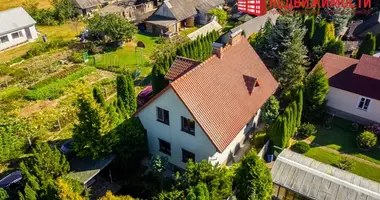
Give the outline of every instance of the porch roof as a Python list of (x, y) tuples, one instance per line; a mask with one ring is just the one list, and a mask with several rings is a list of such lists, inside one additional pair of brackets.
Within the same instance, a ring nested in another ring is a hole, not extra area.
[(170, 18), (165, 17), (157, 15), (152, 15), (152, 16), (148, 18), (145, 22), (148, 23), (156, 25), (165, 27), (169, 27), (169, 26), (174, 24), (177, 23), (177, 20)]

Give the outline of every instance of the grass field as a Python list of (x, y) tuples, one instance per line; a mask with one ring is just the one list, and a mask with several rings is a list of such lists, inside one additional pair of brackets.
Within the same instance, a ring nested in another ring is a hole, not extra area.
[[(76, 24), (72, 22), (68, 22), (68, 23), (62, 25), (54, 26), (37, 26), (37, 31), (41, 33), (41, 35), (46, 35), (48, 39), (49, 40), (53, 40), (62, 38), (62, 39), (66, 40), (70, 40), (75, 38), (84, 29), (86, 25), (83, 23)], [(9, 61), (15, 58), (23, 56), (28, 50), (32, 47), (33, 43), (28, 43), (5, 51), (1, 53), (0, 54), (0, 63), (8, 62)]]
[[(137, 67), (142, 67), (142, 74), (148, 74), (150, 70), (150, 67), (146, 67), (146, 62), (148, 62), (151, 54), (154, 48), (156, 37), (148, 35), (142, 34), (137, 34), (133, 42), (126, 44), (121, 48), (114, 51), (107, 52), (103, 54), (99, 54), (91, 57), (95, 57), (95, 64), (94, 59), (90, 59), (90, 63), (94, 64), (97, 66), (107, 67), (112, 66), (120, 68), (124, 68), (131, 71), (135, 70)], [(135, 48), (138, 41), (142, 41), (144, 43), (146, 48), (141, 52), (135, 52)]]
[(375, 163), (380, 164), (380, 149), (376, 148), (372, 149), (368, 152), (362, 151), (358, 148), (356, 142), (356, 138), (360, 132), (360, 130), (356, 131), (351, 130), (352, 124), (353, 122), (349, 121), (339, 118), (335, 117), (332, 122), (332, 125), (330, 129), (323, 128), (322, 126), (318, 126), (318, 131), (313, 142), (320, 145), (339, 151), (343, 153), (354, 155), (361, 158), (368, 160)]
[[(27, 0), (1, 0), (0, 7), (0, 11), (6, 10), (8, 9), (18, 7), (23, 5), (21, 4)], [(41, 8), (47, 8), (51, 6), (50, 1), (51, 0), (37, 0), (39, 4), (38, 7)]]
[[(353, 165), (352, 169), (350, 171), (353, 173), (375, 181), (380, 182), (380, 168), (373, 166), (363, 162), (360, 162), (356, 160), (349, 158), (348, 159), (352, 161)], [(314, 147), (316, 148), (311, 148), (308, 152), (304, 154), (306, 156), (314, 159), (319, 161), (333, 166), (339, 163), (339, 162), (342, 158), (342, 155), (334, 153), (318, 147)]]

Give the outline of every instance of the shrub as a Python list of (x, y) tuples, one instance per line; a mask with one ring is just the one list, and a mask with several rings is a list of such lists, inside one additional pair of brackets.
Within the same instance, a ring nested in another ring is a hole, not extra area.
[(371, 124), (364, 127), (365, 132), (366, 131), (368, 131), (377, 135), (380, 135), (380, 125), (378, 124)]
[(84, 61), (83, 57), (83, 53), (81, 52), (74, 52), (69, 58), (70, 61), (76, 63), (83, 63)]
[(0, 91), (0, 102), (7, 103), (14, 101), (23, 97), (24, 97), (25, 93), (26, 93), (26, 89), (24, 89), (19, 87), (13, 86), (15, 87), (9, 87), (4, 89)]
[(310, 149), (310, 145), (305, 142), (301, 141), (302, 142), (296, 142), (293, 146), (292, 144), (291, 150), (292, 150), (299, 153), (303, 154), (309, 151)]
[(256, 133), (253, 138), (251, 142), (252, 142), (252, 143), (256, 148), (260, 148), (264, 146), (266, 141), (268, 140), (268, 135), (264, 132), (260, 133)]
[(371, 132), (367, 131), (365, 131), (361, 133), (360, 134), (357, 138), (357, 144), (358, 144), (360, 148), (367, 149), (369, 149), (375, 146), (377, 142), (377, 138), (375, 134)]
[(298, 132), (299, 132), (300, 135), (304, 137), (309, 137), (316, 134), (317, 131), (314, 125), (310, 123), (303, 123), (300, 127)]
[(42, 42), (42, 41), (35, 43), (32, 47), (24, 56), (25, 59), (32, 58), (32, 57), (41, 55), (43, 53), (48, 51), (52, 49), (56, 49), (61, 48), (67, 45), (68, 45), (69, 42), (63, 40), (63, 39), (59, 39), (57, 40), (53, 40), (49, 42)]
[(352, 169), (353, 164), (352, 160), (350, 160), (345, 157), (343, 157), (335, 166), (340, 169), (344, 170), (349, 171)]

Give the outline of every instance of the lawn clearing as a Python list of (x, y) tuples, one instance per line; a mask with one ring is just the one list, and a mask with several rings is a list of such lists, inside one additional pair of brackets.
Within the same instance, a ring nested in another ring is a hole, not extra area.
[[(145, 76), (150, 73), (151, 67), (146, 64), (151, 60), (149, 58), (154, 48), (157, 37), (145, 34), (139, 33), (132, 42), (126, 44), (121, 48), (114, 51), (107, 52), (103, 54), (98, 54), (91, 57), (89, 62), (95, 66), (102, 69), (106, 70), (115, 71), (120, 71), (124, 70), (134, 71), (140, 67), (141, 72), (141, 76)], [(135, 48), (138, 41), (142, 41), (144, 43), (146, 48), (144, 50), (135, 52)]]
[(61, 25), (53, 26), (37, 26), (37, 31), (41, 33), (41, 35), (46, 35), (48, 40), (60, 39), (69, 40), (75, 39), (85, 28), (86, 24), (82, 22), (68, 22), (66, 23)]
[(356, 142), (356, 138), (361, 131), (360, 127), (358, 131), (353, 131), (351, 128), (353, 122), (336, 117), (333, 118), (332, 124), (330, 129), (327, 129), (321, 126), (317, 126), (318, 131), (313, 142), (319, 145), (324, 146), (339, 151), (343, 153), (350, 154), (362, 158), (375, 163), (380, 164), (380, 148), (377, 147), (367, 152), (360, 150), (357, 146)]
[[(349, 170), (353, 173), (358, 175), (369, 179), (375, 181), (380, 182), (380, 168), (374, 166), (363, 162), (360, 162), (351, 158), (346, 158), (353, 162), (353, 166), (351, 170)], [(306, 156), (316, 160), (333, 166), (339, 163), (339, 162), (343, 157), (342, 155), (335, 153), (329, 151), (319, 147), (314, 147), (316, 148), (311, 148), (308, 152), (304, 154)]]
[(5, 50), (4, 52), (0, 52), (0, 63), (4, 63), (10, 61), (15, 58), (20, 57), (26, 54), (27, 51), (32, 47), (33, 43), (26, 43), (28, 44), (23, 44), (23, 45), (12, 48), (13, 49)]

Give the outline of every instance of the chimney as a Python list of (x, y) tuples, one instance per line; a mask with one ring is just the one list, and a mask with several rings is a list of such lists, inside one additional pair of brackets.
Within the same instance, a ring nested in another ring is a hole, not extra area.
[(240, 42), (242, 35), (243, 30), (241, 29), (239, 29), (239, 30), (233, 33), (231, 33), (229, 42), (230, 44), (230, 45), (234, 46), (236, 44)]
[(223, 53), (223, 44), (214, 42), (212, 45), (213, 46), (213, 50), (212, 53), (216, 55), (218, 58), (222, 59)]

